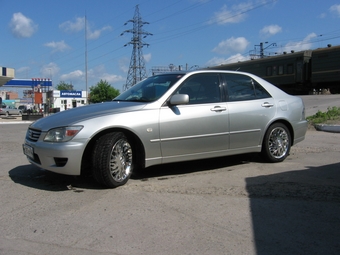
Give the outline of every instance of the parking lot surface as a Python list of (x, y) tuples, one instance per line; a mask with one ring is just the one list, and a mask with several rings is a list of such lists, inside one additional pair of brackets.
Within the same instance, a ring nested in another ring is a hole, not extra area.
[[(29, 164), (22, 152), (21, 146), (29, 123), (11, 121), (0, 125), (0, 186), (1, 205), (0, 210), (0, 254), (114, 254), (118, 255), (149, 254), (309, 254), (340, 254), (340, 134), (308, 130), (306, 140), (292, 147), (291, 154), (284, 162), (276, 164), (264, 163), (257, 154), (251, 154), (152, 167), (138, 173), (125, 186), (115, 189), (104, 189), (90, 180), (55, 174)], [(332, 106), (339, 101), (339, 97), (333, 101), (324, 98), (314, 97), (306, 105), (306, 111), (311, 113), (323, 107)]]

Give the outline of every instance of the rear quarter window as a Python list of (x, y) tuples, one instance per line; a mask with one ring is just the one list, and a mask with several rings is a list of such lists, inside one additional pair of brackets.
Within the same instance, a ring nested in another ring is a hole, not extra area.
[(224, 74), (224, 76), (226, 83), (228, 97), (228, 101), (238, 101), (253, 100), (266, 98), (270, 98), (272, 96), (265, 90), (266, 89), (262, 86), (256, 81), (250, 77), (242, 74)]

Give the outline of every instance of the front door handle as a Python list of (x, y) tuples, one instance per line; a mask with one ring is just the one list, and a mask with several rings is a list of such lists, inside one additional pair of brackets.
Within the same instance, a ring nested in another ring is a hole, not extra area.
[(216, 106), (215, 107), (210, 109), (212, 111), (218, 112), (222, 111), (226, 111), (226, 107)]

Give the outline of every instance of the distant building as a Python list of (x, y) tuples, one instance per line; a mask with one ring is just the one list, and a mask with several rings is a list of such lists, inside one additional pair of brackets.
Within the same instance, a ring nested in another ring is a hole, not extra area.
[(11, 100), (18, 99), (18, 93), (16, 92), (4, 90), (1, 90), (0, 93), (0, 97), (4, 100)]
[(83, 106), (87, 104), (87, 95), (86, 91), (71, 91), (65, 90), (61, 91), (57, 90), (53, 90), (53, 94), (49, 95), (47, 99), (47, 106), (48, 104), (50, 109), (53, 108), (58, 110), (56, 111), (63, 111), (69, 109), (78, 107)]
[(1, 67), (0, 68), (0, 87), (4, 85), (6, 83), (14, 78), (15, 74), (15, 70), (13, 68)]

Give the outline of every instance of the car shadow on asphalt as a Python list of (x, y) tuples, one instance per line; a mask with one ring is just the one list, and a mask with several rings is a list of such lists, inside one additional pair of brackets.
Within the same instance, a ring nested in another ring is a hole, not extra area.
[(40, 168), (31, 164), (27, 164), (16, 167), (9, 171), (9, 176), (13, 182), (29, 187), (42, 190), (51, 191), (63, 191), (72, 190), (76, 192), (81, 192), (76, 188), (87, 189), (105, 189), (94, 181), (89, 180), (84, 177), (79, 177), (60, 174), (54, 173)]
[(181, 174), (182, 175), (197, 172), (209, 171), (222, 168), (230, 167), (242, 164), (246, 164), (250, 162), (263, 162), (259, 154), (257, 153), (251, 153), (249, 154), (245, 154), (232, 156), (228, 156), (216, 158), (205, 159), (189, 161), (159, 165), (152, 166), (138, 171), (134, 173), (131, 179), (140, 180), (144, 180), (148, 178), (165, 178), (168, 176)]
[[(18, 166), (9, 171), (9, 176), (13, 182), (33, 188), (50, 191), (61, 191), (72, 190), (76, 192), (80, 192), (80, 189), (107, 189), (96, 182), (91, 176), (71, 176), (54, 173), (40, 168), (31, 164), (26, 165)], [(136, 180), (144, 181), (150, 178), (166, 178), (171, 175), (186, 174), (197, 172), (208, 171), (226, 167), (230, 167), (241, 164), (245, 164), (249, 162), (260, 162), (261, 160), (258, 154), (245, 154), (243, 155), (231, 156), (218, 158), (199, 160), (159, 165), (150, 167), (137, 171), (132, 175), (131, 179)]]
[(276, 174), (266, 175), (246, 178), (246, 189), (248, 193), (256, 251), (256, 255), (267, 254), (340, 254), (340, 163), (336, 163), (317, 167), (308, 167), (304, 170), (289, 171)]

